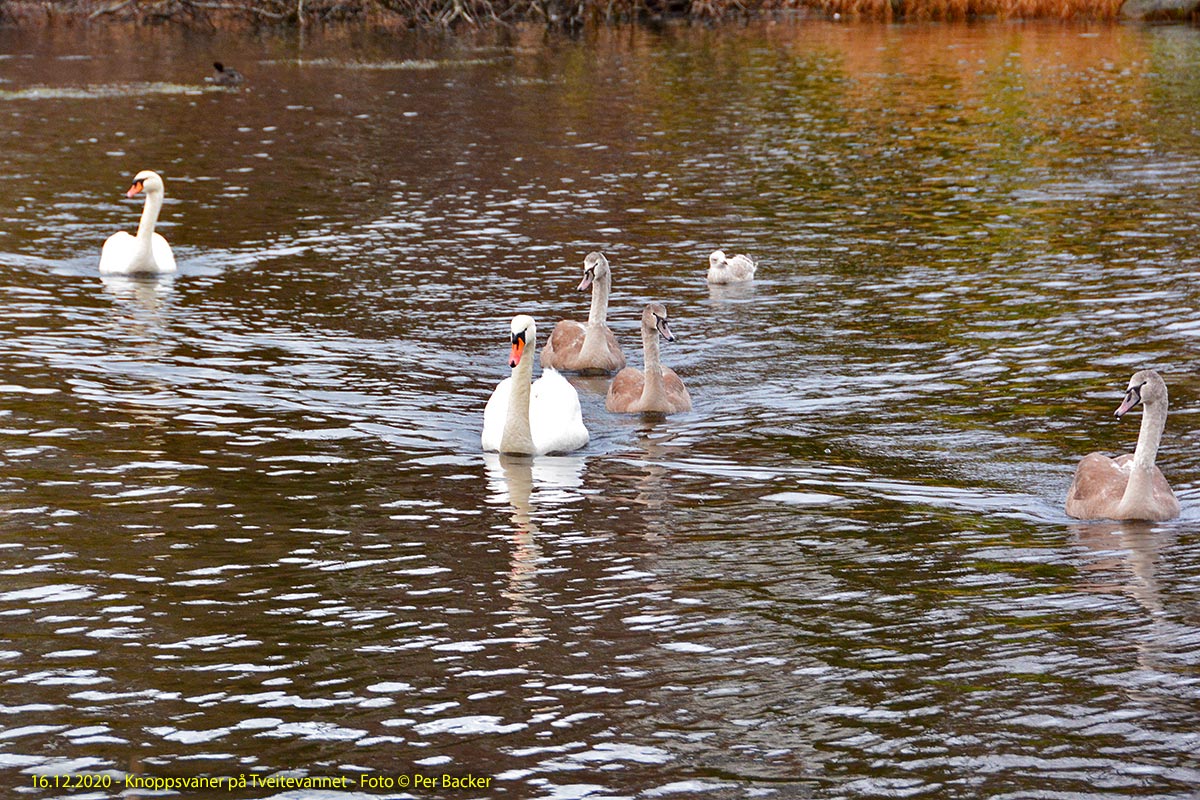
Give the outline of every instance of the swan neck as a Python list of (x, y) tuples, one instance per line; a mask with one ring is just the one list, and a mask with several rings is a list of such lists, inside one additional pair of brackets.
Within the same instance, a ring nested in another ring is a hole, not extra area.
[(611, 274), (606, 272), (593, 281), (591, 303), (588, 320), (588, 328), (605, 324), (611, 286)]
[(147, 193), (139, 225), (137, 239), (149, 241), (154, 231), (161, 209), (163, 197), (161, 192), (151, 191)]
[(149, 252), (156, 223), (158, 219), (163, 201), (163, 193), (156, 191), (150, 191), (146, 193), (146, 198), (139, 224), (136, 238), (139, 246)]
[(1148, 470), (1154, 467), (1161, 438), (1165, 425), (1167, 414), (1167, 406), (1165, 402), (1161, 405), (1157, 403), (1145, 407), (1142, 419), (1137, 443), (1133, 459), (1133, 465), (1138, 468)]
[(504, 429), (501, 439), (501, 451), (507, 453), (533, 454), (533, 445), (529, 409), (530, 403), (533, 355), (533, 346), (525, 350), (519, 363), (511, 370), (512, 386)]
[(660, 392), (663, 385), (663, 376), (660, 356), (659, 335), (657, 328), (643, 326), (642, 332), (644, 359), (644, 377), (645, 381), (643, 395)]

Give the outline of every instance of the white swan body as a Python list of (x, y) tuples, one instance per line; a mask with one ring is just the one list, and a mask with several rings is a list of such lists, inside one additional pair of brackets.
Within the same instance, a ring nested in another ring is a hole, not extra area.
[(170, 247), (165, 238), (154, 230), (162, 205), (164, 190), (162, 178), (152, 171), (141, 171), (135, 177), (131, 187), (126, 194), (131, 198), (144, 191), (146, 198), (138, 229), (137, 235), (133, 236), (123, 231), (114, 234), (107, 239), (102, 249), (99, 268), (102, 274), (148, 274), (176, 272), (176, 263)]
[(739, 254), (732, 257), (726, 257), (722, 250), (718, 250), (710, 254), (710, 264), (707, 276), (708, 284), (723, 284), (747, 281), (753, 279), (757, 266), (755, 262), (747, 256)]
[(1142, 370), (1131, 378), (1125, 398), (1114, 414), (1119, 418), (1139, 403), (1143, 404), (1144, 412), (1134, 455), (1126, 454), (1113, 459), (1098, 453), (1091, 453), (1080, 461), (1066, 499), (1066, 514), (1081, 519), (1101, 519), (1164, 521), (1177, 517), (1181, 511), (1178, 501), (1155, 461), (1168, 411), (1167, 385), (1154, 370)]
[(525, 315), (517, 315), (511, 322), (512, 349), (509, 363), (513, 373), (497, 386), (485, 406), (481, 443), (484, 450), (523, 455), (541, 455), (574, 451), (587, 444), (590, 436), (583, 422), (579, 398), (573, 386), (557, 371), (547, 368), (536, 382), (531, 381), (536, 345), (536, 329), (533, 319)]

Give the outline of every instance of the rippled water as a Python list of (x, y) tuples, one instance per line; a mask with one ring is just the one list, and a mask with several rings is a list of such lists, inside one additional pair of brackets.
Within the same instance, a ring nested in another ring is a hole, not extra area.
[[(1187, 28), (1038, 25), (862, 26), (783, 22), (714, 29), (612, 30), (571, 42), (523, 32), (486, 45), (324, 33), (303, 41), (129, 28), (0, 33), (0, 766), (12, 794), (89, 796), (35, 785), (38, 776), (485, 776), (488, 789), (409, 789), (417, 797), (1191, 797), (1200, 785), (1200, 460), (1195, 420), (1200, 401), (1200, 31)], [(615, 271), (611, 322), (634, 364), (640, 308), (652, 298), (668, 304), (677, 340), (663, 354), (691, 388), (695, 411), (655, 421), (606, 414), (603, 379), (577, 379), (593, 442), (573, 457), (504, 460), (478, 452), (483, 402), (507, 370), (509, 317), (584, 318), (588, 298), (575, 291), (584, 254), (606, 251)], [(1138, 418), (1111, 418), (1130, 373), (1148, 365), (1165, 373), (1174, 405), (1159, 463), (1183, 501), (1183, 519), (1163, 525), (1075, 523), (1061, 511), (1074, 463), (1084, 452), (1131, 450)], [(101, 280), (95, 267), (104, 237), (135, 226), (140, 203), (122, 199), (131, 175), (149, 167), (167, 178), (161, 230), (173, 243), (181, 271), (162, 281)], [(702, 276), (714, 247), (761, 258), (760, 278), (751, 287), (708, 289)], [(248, 88), (228, 92), (202, 82), (217, 57), (248, 74)]]

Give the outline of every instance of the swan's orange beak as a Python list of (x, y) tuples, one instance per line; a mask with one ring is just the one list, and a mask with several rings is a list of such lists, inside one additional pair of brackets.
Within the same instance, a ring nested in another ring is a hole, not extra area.
[(143, 190), (143, 185), (140, 181), (134, 183), (126, 193), (127, 198), (133, 198)]
[(525, 347), (525, 343), (523, 339), (519, 339), (513, 342), (509, 363), (510, 368), (515, 368), (520, 363)]

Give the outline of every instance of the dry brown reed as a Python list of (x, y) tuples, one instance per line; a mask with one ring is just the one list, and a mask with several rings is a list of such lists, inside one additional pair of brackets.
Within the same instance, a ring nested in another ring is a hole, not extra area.
[(673, 17), (707, 20), (786, 7), (804, 0), (42, 0), (0, 0), (0, 17), (19, 24), (53, 22), (56, 18), (129, 20), (143, 22), (170, 20), (186, 24), (197, 21), (219, 24), (240, 19), (262, 22), (305, 23), (360, 19), (392, 25), (447, 28), (528, 22), (542, 22), (555, 27), (575, 28), (597, 23), (607, 24)]
[(884, 21), (911, 20), (966, 20), (986, 17), (1011, 18), (1113, 19), (1119, 15), (1123, 0), (39, 0), (0, 0), (0, 18), (19, 24), (51, 23), (74, 19), (112, 19), (210, 24), (239, 19), (255, 23), (305, 24), (311, 22), (361, 20), (392, 25), (445, 28), (543, 22), (551, 26), (569, 28), (674, 17), (699, 20), (710, 20), (796, 8), (809, 8), (842, 18)]

